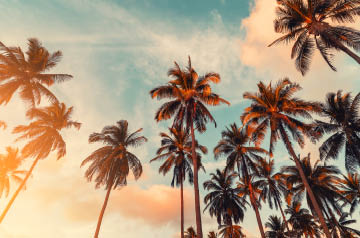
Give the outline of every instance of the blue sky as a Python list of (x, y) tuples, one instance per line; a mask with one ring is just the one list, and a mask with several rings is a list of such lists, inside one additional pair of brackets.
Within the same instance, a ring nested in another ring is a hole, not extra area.
[[(360, 84), (356, 81), (360, 71), (352, 60), (340, 53), (335, 59), (338, 73), (331, 72), (319, 55), (315, 55), (310, 72), (304, 78), (297, 72), (290, 58), (290, 50), (288, 46), (265, 47), (277, 36), (273, 31), (272, 24), (276, 3), (269, 0), (196, 0), (126, 0), (120, 1), (70, 0), (66, 1), (24, 0), (0, 0), (1, 19), (0, 24), (2, 31), (0, 40), (7, 45), (26, 47), (27, 38), (37, 36), (50, 51), (61, 50), (65, 56), (54, 72), (71, 73), (75, 79), (52, 88), (58, 97), (66, 103), (75, 107), (74, 119), (81, 121), (83, 125), (80, 131), (66, 131), (64, 135), (68, 148), (67, 156), (59, 162), (52, 157), (43, 161), (36, 169), (26, 191), (21, 193), (5, 222), (0, 226), (0, 236), (5, 238), (88, 237), (93, 233), (105, 193), (102, 189), (97, 190), (83, 178), (84, 169), (79, 168), (81, 161), (100, 145), (88, 145), (87, 140), (90, 133), (98, 131), (120, 119), (128, 119), (133, 130), (142, 127), (150, 142), (135, 152), (143, 162), (145, 174), (138, 182), (130, 181), (128, 188), (113, 192), (104, 218), (102, 230), (103, 237), (118, 237), (120, 233), (125, 237), (177, 237), (179, 228), (178, 191), (169, 187), (170, 176), (157, 175), (158, 164), (149, 162), (160, 142), (158, 134), (169, 126), (168, 122), (157, 123), (153, 120), (155, 109), (162, 104), (149, 98), (149, 90), (168, 81), (166, 74), (175, 60), (185, 67), (188, 55), (192, 57), (193, 65), (200, 75), (213, 70), (221, 74), (222, 82), (213, 89), (233, 104), (229, 107), (221, 106), (211, 110), (218, 123), (217, 129), (210, 125), (206, 134), (199, 136), (199, 140), (208, 147), (210, 152), (220, 138), (220, 132), (232, 122), (240, 123), (239, 118), (247, 104), (242, 98), (243, 92), (256, 90), (256, 83), (260, 80), (268, 82), (287, 76), (301, 84), (305, 89), (298, 95), (307, 99), (322, 100), (327, 92), (342, 89), (346, 91), (359, 92)], [(8, 121), (9, 129), (0, 136), (0, 142), (4, 145), (12, 144), (11, 127), (25, 122), (23, 103), (16, 97), (9, 105), (1, 108), (0, 115), (3, 120)], [(253, 211), (249, 207), (243, 225), (250, 238), (258, 236), (257, 225)], [(186, 226), (195, 225), (192, 207), (192, 187), (186, 186)], [(215, 161), (209, 152), (204, 161), (208, 173), (200, 175), (201, 183), (206, 180), (214, 169), (223, 165), (224, 160)], [(287, 155), (279, 142), (276, 157), (278, 166), (286, 164)], [(216, 222), (204, 214), (204, 231), (216, 229)], [(316, 146), (307, 144), (302, 153), (312, 152), (316, 158)], [(261, 213), (264, 223), (271, 212), (265, 205)], [(35, 211), (37, 219), (31, 219)], [(164, 204), (162, 209), (155, 206)], [(337, 164), (342, 165), (341, 160)]]

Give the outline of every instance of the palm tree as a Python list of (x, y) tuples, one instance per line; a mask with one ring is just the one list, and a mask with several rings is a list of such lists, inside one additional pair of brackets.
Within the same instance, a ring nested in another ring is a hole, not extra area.
[[(205, 190), (210, 192), (204, 197), (204, 202), (206, 205), (204, 211), (208, 209), (211, 217), (216, 216), (217, 218), (218, 225), (225, 224), (230, 226), (230, 230), (232, 228), (233, 222), (236, 224), (243, 220), (244, 216), (245, 203), (244, 199), (238, 196), (238, 189), (233, 187), (233, 181), (237, 175), (236, 173), (232, 173), (227, 170), (220, 171), (218, 168), (215, 173), (210, 173), (211, 179), (207, 181), (203, 184)], [(229, 238), (234, 238), (231, 234)]]
[(268, 231), (266, 231), (266, 238), (282, 238), (287, 237), (286, 235), (285, 228), (285, 224), (282, 222), (280, 217), (274, 216), (273, 215), (269, 217), (269, 221), (265, 223), (265, 227), (268, 228)]
[(333, 65), (332, 60), (333, 54), (329, 51), (333, 49), (343, 51), (360, 64), (360, 58), (348, 48), (352, 48), (357, 51), (360, 49), (360, 31), (346, 26), (336, 25), (331, 25), (329, 21), (340, 23), (344, 23), (355, 22), (355, 17), (360, 15), (360, 0), (332, 0), (328, 1), (306, 0), (279, 0), (280, 5), (276, 9), (277, 17), (274, 22), (275, 32), (285, 34), (273, 42), (268, 46), (282, 42), (288, 43), (295, 40), (291, 54), (292, 59), (296, 56), (295, 63), (296, 67), (303, 75), (308, 71), (314, 49), (317, 48), (324, 59), (331, 69), (337, 71)]
[[(250, 178), (249, 174), (252, 170), (257, 174), (257, 169), (256, 165), (257, 161), (261, 160), (263, 158), (259, 155), (267, 154), (267, 151), (263, 149), (256, 146), (247, 146), (251, 141), (247, 131), (243, 128), (238, 128), (235, 123), (231, 125), (230, 124), (230, 128), (226, 128), (226, 130), (222, 132), (222, 138), (214, 149), (215, 159), (217, 159), (222, 156), (227, 156), (226, 170), (234, 171), (236, 165), (238, 170), (239, 179), (246, 178), (248, 181)], [(265, 235), (261, 221), (260, 216), (257, 216), (257, 220), (260, 232), (263, 238), (265, 237)], [(252, 205), (256, 207), (258, 205), (251, 199), (256, 196), (253, 193), (250, 198)], [(251, 189), (250, 192), (254, 192)]]
[(18, 170), (24, 159), (20, 156), (18, 148), (6, 147), (6, 154), (4, 155), (0, 155), (0, 199), (4, 193), (5, 197), (7, 197), (9, 193), (10, 187), (10, 180), (12, 180), (17, 183), (21, 183), (22, 181), (22, 175), (26, 174), (26, 171), (22, 170)]
[(138, 147), (148, 140), (143, 136), (138, 135), (142, 131), (142, 127), (131, 134), (128, 129), (128, 122), (125, 120), (120, 120), (115, 125), (105, 126), (100, 133), (92, 133), (89, 137), (89, 143), (101, 142), (105, 145), (94, 151), (82, 162), (81, 167), (90, 162), (89, 168), (85, 171), (85, 176), (89, 182), (94, 179), (97, 188), (104, 186), (107, 191), (102, 209), (99, 216), (94, 238), (98, 238), (99, 233), (102, 220), (108, 201), (110, 193), (112, 189), (120, 188), (127, 185), (127, 177), (130, 171), (131, 170), (136, 180), (142, 175), (142, 166), (140, 160), (132, 153), (128, 151), (128, 147)]
[(53, 103), (58, 103), (58, 101), (54, 94), (47, 88), (55, 83), (60, 83), (73, 77), (68, 74), (52, 74), (47, 72), (56, 66), (60, 61), (62, 57), (62, 51), (57, 51), (53, 53), (49, 53), (47, 49), (43, 47), (39, 40), (35, 38), (30, 38), (28, 41), (28, 49), (26, 53), (27, 57), (20, 47), (7, 47), (1, 41), (0, 44), (0, 104), (7, 104), (11, 99), (13, 95), (16, 91), (19, 91), (20, 97), (32, 107), (41, 102), (41, 96), (45, 96)]
[(319, 238), (321, 237), (321, 233), (319, 227), (315, 221), (313, 216), (311, 215), (307, 209), (303, 208), (301, 208), (301, 204), (297, 201), (293, 201), (292, 205), (288, 207), (284, 212), (290, 215), (289, 222), (292, 226), (293, 230), (293, 233), (296, 234), (296, 237), (299, 238), (303, 235), (307, 237), (315, 238), (313, 237)]
[(208, 234), (208, 238), (218, 238), (218, 234), (213, 231), (210, 231)]
[[(352, 219), (353, 220), (347, 220), (347, 217), (351, 214), (347, 213), (343, 213), (338, 220), (334, 218), (332, 218), (328, 221), (328, 225), (330, 228), (333, 238), (356, 238), (360, 237), (360, 230), (353, 229), (353, 228), (347, 226), (356, 223), (356, 220)], [(340, 234), (341, 236), (337, 235)]]
[(1, 128), (6, 129), (7, 125), (6, 122), (0, 120), (0, 128), (3, 127)]
[[(178, 129), (174, 128), (169, 128), (170, 135), (163, 133), (159, 133), (162, 138), (161, 143), (161, 147), (156, 151), (157, 156), (149, 162), (161, 160), (165, 160), (163, 164), (159, 167), (159, 173), (167, 174), (173, 167), (173, 178), (171, 184), (172, 188), (176, 183), (176, 186), (180, 186), (181, 206), (181, 238), (184, 238), (184, 211), (183, 188), (183, 183), (186, 178), (187, 173), (191, 185), (193, 182), (193, 173), (191, 165), (192, 164), (191, 157), (191, 149), (192, 143), (190, 135), (188, 131), (184, 131), (182, 128)], [(207, 149), (205, 146), (199, 145), (196, 140), (196, 149), (200, 151), (205, 154), (207, 153)], [(199, 168), (202, 167), (201, 162), (201, 156), (198, 152), (197, 156)]]
[(323, 115), (329, 119), (329, 122), (325, 122), (317, 120), (315, 130), (322, 134), (328, 133), (331, 134), (328, 139), (327, 138), (319, 148), (320, 154), (320, 158), (325, 160), (338, 158), (341, 150), (345, 147), (345, 167), (349, 172), (356, 171), (357, 166), (360, 166), (360, 147), (358, 146), (360, 143), (360, 117), (359, 113), (360, 107), (360, 92), (353, 99), (349, 93), (342, 95), (341, 90), (336, 93), (329, 93), (326, 97), (326, 102), (321, 105)]
[(23, 158), (33, 157), (34, 160), (30, 168), (19, 187), (13, 195), (0, 217), (0, 223), (1, 223), (20, 191), (22, 190), (36, 165), (40, 159), (45, 159), (53, 151), (57, 151), (57, 159), (64, 157), (66, 153), (66, 144), (61, 135), (61, 130), (73, 127), (80, 129), (81, 123), (71, 120), (73, 109), (73, 107), (67, 108), (64, 103), (54, 103), (49, 106), (38, 108), (32, 108), (26, 112), (28, 119), (33, 121), (27, 125), (20, 125), (14, 128), (13, 133), (19, 133), (23, 134), (16, 139), (19, 140), (30, 139), (30, 141), (23, 147), (21, 151)]
[(222, 103), (230, 104), (218, 95), (212, 92), (210, 82), (216, 83), (220, 83), (220, 75), (216, 73), (208, 73), (205, 75), (199, 77), (195, 70), (192, 68), (190, 56), (189, 58), (187, 70), (182, 70), (175, 61), (175, 67), (169, 70), (168, 76), (175, 78), (164, 85), (160, 86), (150, 91), (151, 98), (163, 99), (167, 98), (171, 100), (161, 106), (156, 113), (155, 120), (158, 121), (174, 118), (173, 125), (183, 127), (181, 126), (185, 123), (186, 130), (190, 130), (192, 139), (192, 157), (194, 172), (194, 185), (195, 201), (196, 223), (198, 238), (203, 238), (201, 221), (200, 202), (198, 179), (198, 166), (196, 156), (196, 151), (195, 128), (198, 132), (202, 133), (206, 131), (206, 123), (212, 122), (216, 125), (215, 121), (211, 114), (208, 110), (205, 105), (216, 106)]
[(304, 135), (314, 140), (318, 135), (312, 130), (313, 126), (302, 121), (294, 117), (298, 116), (311, 119), (311, 113), (316, 113), (320, 112), (320, 107), (317, 103), (305, 101), (298, 98), (293, 97), (293, 94), (301, 89), (299, 85), (290, 81), (289, 79), (284, 79), (279, 81), (274, 87), (271, 83), (267, 86), (260, 82), (258, 85), (258, 93), (245, 92), (243, 97), (252, 101), (252, 105), (245, 110), (241, 117), (243, 124), (251, 127), (253, 131), (251, 137), (255, 144), (262, 144), (267, 129), (270, 129), (270, 147), (269, 151), (271, 156), (275, 144), (280, 137), (294, 161), (299, 172), (308, 194), (319, 218), (327, 238), (331, 238), (324, 217), (312, 191), (307, 181), (299, 159), (296, 155), (290, 139), (290, 134), (300, 147), (304, 147)]
[(242, 231), (242, 227), (238, 225), (224, 225), (219, 232), (219, 235), (223, 238), (246, 238), (246, 236)]
[[(310, 154), (301, 160), (301, 164), (306, 177), (309, 184), (323, 213), (328, 217), (334, 217), (333, 210), (338, 214), (342, 214), (342, 210), (339, 204), (339, 201), (345, 201), (344, 197), (339, 192), (338, 184), (340, 184), (340, 180), (337, 176), (341, 171), (334, 166), (326, 165), (320, 165), (318, 159), (313, 166), (311, 162)], [(288, 186), (290, 192), (289, 196), (294, 197), (298, 202), (305, 194), (305, 187), (302, 181), (298, 170), (296, 166), (285, 166), (280, 170), (284, 177)], [(306, 198), (308, 206), (311, 210), (314, 216), (315, 214), (314, 207), (308, 194), (306, 194)]]
[(197, 236), (195, 231), (193, 227), (192, 226), (188, 228), (187, 229), (185, 232), (185, 238), (198, 238), (198, 236)]
[[(284, 212), (282, 208), (282, 199), (281, 201), (282, 194), (284, 194), (286, 190), (281, 181), (282, 175), (281, 173), (275, 173), (274, 160), (270, 159), (268, 163), (265, 159), (259, 161), (257, 168), (258, 172), (258, 180), (262, 188), (262, 192), (260, 196), (266, 201), (267, 200), (270, 208), (272, 209), (274, 204), (276, 209), (280, 209), (281, 214), (286, 228), (289, 233), (290, 231)], [(270, 217), (271, 223), (273, 217)]]
[(343, 179), (341, 181), (340, 186), (340, 190), (339, 192), (348, 200), (351, 205), (350, 210), (351, 215), (360, 204), (360, 175), (356, 173), (354, 174), (348, 173), (347, 177), (343, 175)]
[(248, 175), (248, 177), (244, 177), (240, 179), (237, 186), (239, 190), (238, 196), (239, 196), (243, 198), (249, 197), (251, 206), (252, 206), (255, 212), (259, 229), (260, 232), (262, 237), (265, 238), (265, 233), (263, 227), (261, 218), (259, 210), (260, 207), (261, 209), (261, 205), (259, 201), (260, 197), (260, 195), (262, 192), (261, 187), (259, 182), (255, 181), (255, 176), (251, 175)]

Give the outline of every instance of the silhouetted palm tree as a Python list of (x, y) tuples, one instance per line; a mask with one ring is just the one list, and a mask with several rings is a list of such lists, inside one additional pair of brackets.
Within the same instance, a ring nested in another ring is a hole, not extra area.
[(328, 222), (329, 229), (331, 230), (331, 235), (332, 233), (333, 238), (356, 238), (360, 237), (360, 230), (354, 229), (350, 227), (347, 225), (356, 224), (356, 220), (352, 219), (353, 220), (349, 220), (345, 219), (350, 215), (347, 213), (343, 213), (338, 220), (334, 218), (331, 218)]
[(243, 233), (242, 228), (241, 226), (237, 225), (223, 225), (220, 230), (219, 232), (219, 236), (223, 238), (246, 238), (246, 235)]
[(204, 189), (210, 192), (204, 197), (204, 202), (206, 205), (204, 211), (208, 209), (211, 217), (216, 216), (219, 227), (222, 224), (230, 225), (230, 229), (234, 223), (238, 223), (243, 220), (244, 216), (245, 203), (244, 199), (238, 196), (239, 189), (233, 187), (233, 182), (237, 174), (226, 170), (221, 171), (217, 168), (216, 173), (210, 173), (211, 179), (203, 183)]
[(326, 102), (322, 106), (323, 115), (329, 119), (329, 122), (325, 122), (317, 120), (315, 130), (322, 134), (331, 134), (329, 138), (323, 142), (319, 149), (321, 159), (337, 159), (341, 150), (345, 147), (345, 166), (348, 171), (356, 171), (357, 166), (360, 166), (360, 147), (358, 146), (360, 143), (360, 116), (359, 112), (360, 108), (360, 92), (353, 99), (349, 93), (342, 95), (341, 90), (336, 93), (329, 93), (326, 97)]
[(266, 231), (266, 238), (282, 238), (287, 237), (285, 231), (285, 224), (282, 222), (280, 217), (274, 216), (273, 215), (269, 217), (269, 221), (265, 223), (265, 227), (268, 228), (268, 231)]
[(185, 232), (185, 238), (198, 238), (198, 236), (197, 236), (195, 231), (193, 227), (192, 226), (188, 228), (187, 229)]
[(19, 150), (11, 147), (6, 147), (6, 154), (4, 154), (0, 155), (0, 199), (4, 193), (5, 197), (7, 197), (9, 193), (10, 189), (10, 180), (12, 180), (17, 183), (21, 183), (23, 179), (22, 180), (22, 175), (26, 174), (27, 171), (22, 170), (18, 170), (23, 161), (23, 159), (20, 155)]
[[(186, 174), (188, 175), (189, 181), (191, 185), (193, 181), (192, 160), (191, 153), (192, 142), (191, 137), (188, 131), (184, 131), (183, 129), (169, 128), (170, 135), (163, 133), (159, 133), (162, 138), (161, 143), (161, 147), (156, 151), (157, 156), (149, 162), (156, 161), (165, 160), (163, 164), (159, 167), (159, 173), (167, 174), (173, 167), (173, 178), (170, 186), (180, 186), (181, 204), (181, 238), (184, 238), (184, 211), (183, 188), (183, 183), (186, 178)], [(205, 146), (199, 145), (196, 140), (196, 149), (200, 151), (205, 154), (207, 153), (207, 149)], [(199, 168), (202, 167), (201, 160), (201, 155), (198, 153), (197, 157)]]
[(360, 175), (356, 173), (354, 174), (348, 173), (348, 175), (343, 177), (340, 184), (340, 190), (339, 192), (348, 200), (351, 205), (350, 210), (351, 215), (360, 204)]
[(333, 54), (329, 51), (333, 49), (343, 51), (355, 60), (360, 64), (360, 57), (353, 53), (349, 48), (359, 51), (360, 47), (360, 31), (354, 29), (347, 26), (335, 25), (330, 25), (329, 20), (338, 23), (344, 23), (355, 22), (355, 17), (360, 15), (360, 1), (356, 0), (331, 0), (327, 1), (309, 0), (277, 0), (280, 4), (276, 11), (277, 17), (274, 22), (274, 27), (276, 32), (286, 34), (275, 41), (270, 45), (282, 42), (288, 43), (295, 40), (291, 54), (291, 58), (295, 58), (295, 63), (296, 67), (303, 75), (308, 71), (312, 56), (316, 47), (332, 70), (337, 71), (332, 62)]
[(218, 234), (213, 231), (210, 231), (208, 234), (208, 238), (218, 238)]
[[(275, 173), (274, 160), (270, 160), (268, 163), (264, 158), (258, 162), (257, 171), (258, 169), (258, 182), (262, 188), (262, 193), (259, 195), (264, 199), (262, 200), (268, 201), (269, 207), (272, 209), (274, 205), (276, 209), (280, 209), (281, 214), (286, 228), (289, 233), (290, 231), (284, 212), (282, 208), (282, 202), (281, 197), (286, 191), (286, 186), (285, 188), (281, 182), (282, 173)], [(272, 217), (269, 218), (272, 219)]]
[(72, 76), (68, 74), (56, 74), (46, 73), (50, 70), (55, 67), (62, 57), (62, 52), (58, 51), (51, 53), (35, 38), (30, 38), (28, 44), (28, 49), (26, 53), (27, 57), (20, 47), (7, 47), (1, 41), (0, 44), (0, 104), (7, 104), (11, 99), (13, 95), (16, 91), (19, 91), (20, 97), (33, 107), (41, 102), (41, 96), (45, 96), (53, 103), (58, 103), (58, 101), (54, 94), (47, 88), (55, 83), (59, 83), (72, 78)]
[(198, 238), (203, 238), (201, 221), (200, 202), (198, 179), (198, 166), (196, 157), (195, 142), (195, 130), (201, 133), (206, 131), (206, 123), (212, 122), (216, 125), (215, 121), (205, 105), (216, 106), (222, 103), (230, 104), (218, 95), (212, 92), (209, 82), (220, 83), (220, 75), (216, 73), (208, 73), (203, 76), (199, 76), (192, 67), (190, 57), (189, 58), (188, 66), (186, 70), (182, 70), (175, 61), (175, 67), (170, 69), (168, 73), (169, 76), (175, 78), (164, 85), (153, 89), (149, 92), (152, 98), (163, 99), (171, 99), (161, 106), (156, 113), (155, 118), (156, 121), (165, 120), (174, 117), (173, 126), (176, 127), (181, 126), (185, 124), (186, 130), (190, 130), (192, 139), (192, 156), (194, 172), (194, 182), (195, 202), (196, 220), (197, 232)]
[(25, 184), (39, 160), (47, 158), (51, 151), (57, 151), (57, 159), (64, 157), (66, 153), (66, 144), (61, 135), (61, 130), (73, 127), (80, 129), (81, 123), (71, 120), (73, 109), (73, 107), (67, 108), (64, 103), (56, 103), (49, 106), (38, 108), (32, 108), (26, 112), (27, 118), (33, 121), (27, 125), (21, 125), (14, 128), (13, 133), (19, 133), (23, 134), (16, 139), (19, 140), (30, 139), (30, 141), (23, 147), (21, 151), (23, 158), (33, 157), (34, 160), (28, 172), (17, 190), (13, 195), (0, 217), (0, 223), (1, 223), (15, 199), (25, 185)]
[(302, 88), (297, 84), (293, 83), (288, 79), (279, 80), (273, 87), (271, 83), (266, 86), (261, 81), (258, 85), (258, 93), (252, 93), (248, 92), (244, 93), (244, 98), (251, 100), (252, 102), (251, 106), (245, 109), (241, 117), (243, 124), (248, 125), (253, 131), (251, 137), (255, 144), (261, 144), (265, 136), (266, 131), (270, 129), (270, 155), (272, 155), (275, 143), (281, 138), (294, 161), (311, 200), (312, 203), (320, 220), (321, 225), (325, 231), (327, 238), (331, 238), (324, 217), (312, 191), (307, 181), (299, 160), (293, 148), (290, 138), (290, 135), (300, 147), (304, 147), (304, 135), (312, 139), (317, 139), (318, 135), (312, 130), (313, 126), (302, 121), (295, 117), (312, 118), (310, 113), (317, 112), (321, 112), (320, 107), (317, 103), (305, 101), (292, 96)]
[(99, 233), (102, 220), (107, 204), (111, 190), (113, 189), (120, 188), (127, 185), (127, 177), (130, 171), (131, 170), (136, 180), (142, 175), (142, 166), (140, 160), (132, 153), (128, 151), (128, 147), (138, 147), (148, 140), (143, 136), (138, 135), (142, 130), (142, 128), (130, 134), (128, 127), (128, 122), (125, 120), (120, 120), (114, 125), (104, 127), (100, 133), (92, 133), (89, 137), (89, 143), (100, 142), (104, 144), (104, 146), (96, 150), (82, 162), (81, 167), (90, 162), (90, 164), (85, 173), (85, 177), (90, 181), (94, 180), (97, 188), (104, 186), (107, 191), (102, 209), (99, 216), (94, 238), (98, 238)]

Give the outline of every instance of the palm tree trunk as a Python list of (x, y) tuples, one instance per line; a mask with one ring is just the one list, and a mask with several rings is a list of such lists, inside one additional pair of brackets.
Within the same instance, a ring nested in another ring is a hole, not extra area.
[(359, 64), (360, 64), (360, 57), (356, 54), (353, 52), (337, 39), (329, 34), (327, 34), (327, 35), (339, 49), (340, 49), (352, 58)]
[(315, 197), (309, 184), (305, 175), (301, 164), (293, 149), (288, 137), (284, 129), (284, 128), (281, 127), (281, 132), (283, 135), (284, 142), (290, 154), (293, 158), (296, 164), (296, 166), (300, 174), (302, 181), (304, 184), (307, 192), (309, 196), (317, 214), (319, 218), (320, 222), (321, 225), (327, 238), (331, 238), (331, 235), (325, 221), (323, 214)]
[(230, 238), (233, 238), (233, 229), (231, 216), (230, 218)]
[(201, 217), (200, 206), (199, 186), (198, 183), (198, 167), (196, 155), (195, 141), (195, 137), (193, 121), (191, 118), (191, 127), (192, 147), (192, 156), (194, 171), (193, 170), (194, 177), (193, 181), (194, 183), (195, 203), (196, 222), (197, 234), (197, 238), (203, 238), (202, 227)]
[(290, 231), (287, 220), (283, 211), (280, 201), (276, 198), (276, 202), (277, 202), (281, 213), (285, 224), (288, 232), (289, 232), (290, 235)]
[(102, 209), (99, 216), (97, 225), (95, 233), (94, 238), (98, 238), (103, 217), (108, 201), (110, 193), (112, 188), (112, 183), (107, 190), (106, 196), (103, 204)]
[(36, 158), (30, 168), (30, 169), (16, 191), (11, 198), (2, 214), (1, 213), (0, 219), (0, 223), (2, 222), (10, 208), (13, 203), (21, 190), (22, 190), (31, 174), (32, 174), (32, 172), (39, 160), (39, 158)]
[(184, 238), (184, 207), (183, 190), (183, 179), (182, 170), (181, 172), (181, 179), (180, 183), (181, 187), (180, 186), (181, 202), (181, 238)]

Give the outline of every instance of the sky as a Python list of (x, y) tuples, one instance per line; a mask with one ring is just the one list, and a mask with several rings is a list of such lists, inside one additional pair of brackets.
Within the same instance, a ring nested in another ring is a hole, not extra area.
[[(159, 132), (167, 130), (170, 122), (157, 123), (153, 120), (155, 112), (162, 102), (151, 100), (149, 93), (151, 89), (168, 81), (167, 71), (175, 61), (184, 67), (190, 54), (194, 68), (198, 73), (217, 72), (221, 75), (221, 83), (213, 86), (215, 91), (231, 102), (231, 106), (221, 106), (210, 109), (219, 126), (209, 125), (206, 133), (198, 136), (200, 143), (207, 146), (210, 152), (203, 161), (207, 173), (200, 173), (200, 185), (209, 178), (210, 173), (224, 166), (224, 159), (215, 161), (211, 151), (219, 140), (221, 131), (232, 122), (240, 123), (239, 117), (248, 103), (241, 97), (245, 91), (255, 91), (257, 83), (261, 80), (268, 83), (287, 76), (301, 85), (304, 89), (297, 95), (308, 100), (324, 100), (326, 93), (341, 90), (355, 94), (360, 90), (359, 78), (360, 69), (353, 60), (340, 52), (336, 52), (335, 63), (339, 72), (332, 72), (319, 55), (315, 54), (309, 73), (303, 78), (295, 69), (294, 63), (290, 58), (290, 46), (280, 45), (267, 47), (278, 35), (273, 30), (276, 2), (271, 0), (112, 0), (51, 0), (0, 0), (1, 19), (0, 23), (1, 33), (0, 41), (9, 46), (21, 46), (25, 51), (28, 38), (37, 37), (50, 52), (61, 50), (64, 56), (53, 72), (71, 74), (75, 78), (51, 88), (58, 98), (69, 106), (74, 106), (73, 119), (82, 123), (81, 130), (65, 130), (62, 135), (67, 144), (67, 155), (57, 162), (54, 154), (40, 162), (34, 171), (25, 191), (21, 192), (0, 228), (0, 238), (43, 238), (92, 237), (105, 194), (104, 189), (95, 189), (94, 183), (88, 182), (84, 177), (85, 168), (80, 168), (81, 162), (101, 144), (88, 144), (88, 136), (93, 132), (100, 132), (103, 127), (124, 119), (129, 121), (130, 129), (144, 128), (143, 133), (150, 141), (133, 151), (142, 161), (144, 172), (138, 182), (131, 178), (127, 187), (112, 192), (101, 228), (101, 237), (114, 238), (119, 236), (128, 238), (143, 237), (151, 238), (170, 237), (179, 237), (180, 223), (179, 189), (170, 187), (171, 177), (158, 174), (159, 163), (149, 163), (160, 144)], [(4, 152), (7, 145), (22, 147), (24, 142), (15, 143), (10, 130), (17, 125), (29, 123), (25, 117), (26, 106), (15, 96), (7, 106), (0, 106), (0, 118), (8, 123), (8, 129), (0, 132), (0, 151)], [(188, 183), (185, 187), (185, 226), (194, 226), (193, 189)], [(252, 209), (248, 208), (242, 225), (249, 238), (259, 237), (255, 216)], [(289, 163), (287, 153), (279, 142), (275, 156), (278, 168)], [(204, 234), (217, 228), (216, 221), (205, 212), (203, 216)], [(311, 152), (314, 158), (318, 157), (317, 146), (307, 143), (304, 149), (296, 148), (298, 152), (304, 155)], [(261, 214), (264, 224), (270, 214), (280, 214), (276, 211), (270, 211), (264, 204)], [(23, 165), (24, 169), (29, 168), (32, 159), (28, 159)], [(5, 206), (7, 199), (1, 198), (0, 209)], [(334, 163), (343, 168), (343, 159)], [(11, 184), (11, 192), (15, 190), (16, 184)], [(360, 29), (360, 24), (354, 24), (355, 28)], [(205, 194), (201, 186), (201, 197)]]

